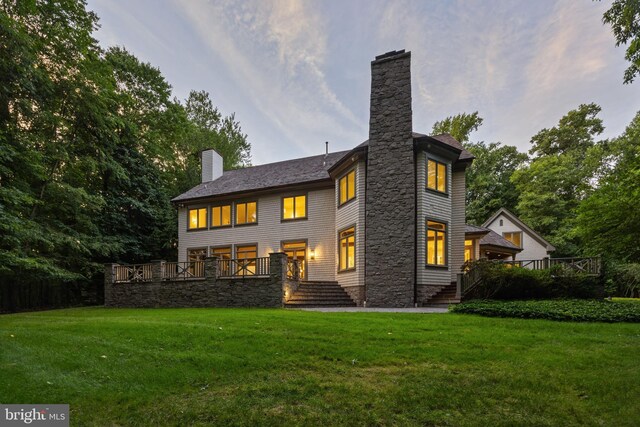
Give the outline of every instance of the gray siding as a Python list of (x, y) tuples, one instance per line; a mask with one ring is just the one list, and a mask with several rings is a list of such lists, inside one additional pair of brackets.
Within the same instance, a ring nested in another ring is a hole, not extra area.
[(464, 247), (465, 233), (464, 233), (466, 217), (465, 212), (466, 205), (465, 196), (466, 190), (465, 175), (465, 171), (457, 171), (452, 173), (451, 194), (452, 211), (450, 231), (450, 252), (451, 256), (450, 260), (451, 276), (451, 281), (455, 281), (457, 273), (461, 272), (461, 268), (464, 263)]
[(307, 259), (307, 280), (335, 280), (336, 273), (335, 202), (335, 189), (331, 189), (308, 191), (308, 219), (281, 223), (281, 197), (287, 193), (269, 195), (258, 197), (258, 224), (199, 231), (186, 231), (187, 223), (188, 207), (180, 208), (178, 213), (179, 241), (179, 261), (186, 261), (187, 250), (191, 248), (223, 246), (253, 243), (258, 243), (258, 257), (266, 257), (272, 252), (279, 252), (281, 248), (281, 241), (296, 240), (308, 240), (308, 249), (315, 250), (315, 260)]
[(336, 226), (334, 237), (336, 244), (336, 250), (335, 271), (337, 272), (339, 267), (338, 262), (338, 249), (337, 244), (339, 231), (345, 228), (355, 224), (356, 246), (356, 267), (355, 271), (336, 273), (336, 279), (342, 287), (359, 286), (364, 286), (364, 280), (365, 224), (364, 216), (365, 214), (365, 165), (364, 161), (360, 161), (355, 165), (356, 175), (356, 199), (338, 208), (338, 190), (339, 180), (336, 179), (335, 199), (336, 213)]
[[(451, 282), (452, 272), (452, 232), (454, 225), (452, 219), (452, 181), (451, 162), (429, 153), (428, 157), (447, 164), (447, 195), (436, 194), (426, 190), (426, 168), (427, 152), (421, 151), (416, 155), (417, 167), (417, 222), (417, 283), (428, 285), (447, 285)], [(448, 237), (447, 252), (448, 268), (426, 268), (426, 222), (427, 218), (447, 223)], [(462, 246), (462, 256), (464, 256), (464, 240)], [(464, 239), (464, 223), (461, 228)]]

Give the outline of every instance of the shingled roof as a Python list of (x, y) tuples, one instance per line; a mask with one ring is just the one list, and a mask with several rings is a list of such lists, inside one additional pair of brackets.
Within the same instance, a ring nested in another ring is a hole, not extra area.
[(490, 246), (504, 248), (509, 250), (518, 252), (522, 251), (522, 249), (490, 229), (483, 227), (476, 226), (468, 224), (465, 224), (465, 235), (483, 235), (479, 242), (481, 246)]
[(330, 176), (327, 170), (335, 163), (344, 157), (350, 151), (340, 151), (326, 155), (321, 155), (272, 163), (233, 170), (225, 171), (221, 177), (213, 181), (202, 183), (171, 200), (175, 202), (241, 193), (251, 191), (257, 191), (297, 184), (305, 184), (330, 180)]

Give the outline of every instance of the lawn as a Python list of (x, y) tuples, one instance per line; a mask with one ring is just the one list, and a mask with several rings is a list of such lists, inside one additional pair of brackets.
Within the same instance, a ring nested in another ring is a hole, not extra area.
[(71, 403), (72, 425), (197, 425), (214, 424), (281, 425), (300, 424), (311, 425), (593, 425), (630, 426), (640, 424), (640, 368), (640, 324), (573, 323), (538, 320), (492, 318), (455, 314), (323, 313), (278, 310), (204, 309), (176, 309), (150, 310), (86, 308), (0, 316), (0, 403)]

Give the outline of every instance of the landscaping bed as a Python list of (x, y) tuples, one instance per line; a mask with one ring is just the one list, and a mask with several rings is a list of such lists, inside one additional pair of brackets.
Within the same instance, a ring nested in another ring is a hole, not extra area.
[(568, 300), (538, 300), (516, 301), (474, 300), (460, 304), (451, 308), (451, 311), (456, 313), (473, 314), (491, 317), (526, 318), (546, 319), (560, 321), (603, 322), (640, 322), (640, 304), (636, 304), (618, 300), (613, 301), (605, 300), (578, 300), (574, 299)]

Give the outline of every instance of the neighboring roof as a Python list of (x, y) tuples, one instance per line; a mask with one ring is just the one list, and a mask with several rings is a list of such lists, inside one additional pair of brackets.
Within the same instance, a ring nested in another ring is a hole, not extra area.
[(494, 231), (484, 227), (474, 226), (475, 225), (465, 224), (465, 235), (483, 235), (479, 242), (481, 246), (492, 246), (506, 249), (510, 251), (519, 252), (523, 250)]
[(218, 179), (200, 184), (173, 199), (174, 202), (253, 191), (263, 190), (297, 184), (305, 184), (330, 180), (330, 176), (327, 171), (334, 163), (343, 158), (347, 151), (342, 151), (328, 154), (315, 156), (284, 161), (226, 171)]
[(500, 215), (504, 215), (508, 219), (520, 227), (524, 231), (537, 241), (542, 245), (546, 247), (547, 252), (551, 252), (556, 250), (556, 248), (523, 222), (514, 214), (509, 211), (505, 208), (501, 208), (491, 216), (483, 225), (483, 227), (486, 227), (495, 221)]

